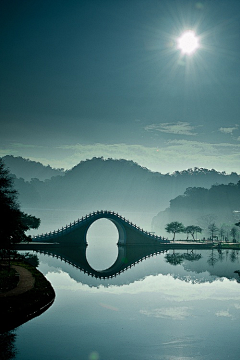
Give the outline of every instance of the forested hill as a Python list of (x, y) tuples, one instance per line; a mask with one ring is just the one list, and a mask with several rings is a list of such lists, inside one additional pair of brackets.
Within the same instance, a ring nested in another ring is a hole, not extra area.
[(58, 176), (54, 177), (49, 180), (42, 181), (35, 179), (27, 182), (22, 179), (16, 178), (15, 185), (19, 193), (19, 199), (22, 206), (26, 207), (60, 209), (89, 209), (93, 210), (102, 209), (107, 209), (117, 211), (140, 211), (156, 213), (164, 209), (169, 205), (169, 201), (179, 195), (184, 193), (186, 188), (199, 186), (209, 188), (214, 184), (219, 183), (219, 184), (236, 183), (240, 180), (240, 176), (235, 173), (230, 174), (220, 173), (214, 170), (200, 169), (191, 169), (181, 172), (177, 172), (173, 174), (167, 174), (155, 173), (148, 170), (131, 161), (123, 160), (117, 160), (98, 158), (93, 159), (81, 162), (71, 170), (65, 172), (64, 176)]
[(155, 231), (162, 231), (167, 223), (174, 221), (180, 221), (186, 226), (194, 224), (199, 226), (204, 229), (207, 230), (209, 224), (214, 222), (219, 229), (224, 226), (225, 228), (229, 227), (230, 228), (234, 226), (234, 224), (240, 220), (240, 180), (237, 184), (231, 183), (223, 185), (214, 185), (209, 189), (200, 187), (188, 188), (183, 195), (178, 196), (170, 201), (170, 207), (163, 211), (159, 212), (157, 216), (153, 220), (153, 224)]
[(10, 169), (11, 173), (15, 175), (18, 178), (22, 178), (26, 181), (30, 181), (33, 178), (38, 178), (39, 180), (43, 180), (50, 179), (52, 176), (63, 175), (64, 173), (63, 169), (54, 169), (48, 165), (49, 166), (45, 166), (39, 162), (28, 160), (30, 159), (25, 159), (21, 157), (16, 157), (8, 155), (3, 157), (2, 158), (6, 166)]

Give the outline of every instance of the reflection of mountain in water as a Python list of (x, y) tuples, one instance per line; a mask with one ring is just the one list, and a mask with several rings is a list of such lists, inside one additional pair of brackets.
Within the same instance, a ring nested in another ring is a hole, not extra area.
[[(177, 279), (188, 282), (197, 283), (212, 282), (220, 278), (236, 279), (239, 282), (239, 274), (234, 272), (240, 269), (238, 251), (234, 250), (224, 250), (220, 252), (216, 250), (198, 250), (192, 251), (180, 250), (176, 252), (171, 250), (157, 254), (153, 254), (151, 257), (141, 260), (116, 276), (101, 278), (85, 273), (68, 263), (46, 255), (40, 254), (39, 256), (42, 263), (49, 264), (46, 268), (46, 273), (49, 272), (49, 265), (52, 272), (61, 271), (68, 273), (70, 277), (76, 281), (91, 287), (97, 287), (102, 286), (106, 287), (113, 286), (122, 286), (142, 280), (148, 276), (169, 275)], [(172, 264), (173, 258), (181, 260), (179, 263)]]

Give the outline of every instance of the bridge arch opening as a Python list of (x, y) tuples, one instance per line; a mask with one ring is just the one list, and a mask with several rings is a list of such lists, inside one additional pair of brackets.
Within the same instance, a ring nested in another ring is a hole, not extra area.
[(86, 257), (89, 264), (94, 270), (99, 271), (105, 270), (114, 264), (117, 259), (118, 255), (118, 245), (120, 235), (117, 227), (111, 220), (104, 218), (96, 220), (92, 223), (88, 229), (86, 236), (87, 247), (86, 252)]

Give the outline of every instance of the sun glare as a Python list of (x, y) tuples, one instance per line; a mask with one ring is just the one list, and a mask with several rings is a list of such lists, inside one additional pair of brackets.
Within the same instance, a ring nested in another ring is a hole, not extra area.
[(178, 47), (184, 55), (185, 54), (190, 55), (194, 53), (199, 46), (199, 41), (194, 32), (195, 31), (189, 30), (185, 32), (178, 38)]

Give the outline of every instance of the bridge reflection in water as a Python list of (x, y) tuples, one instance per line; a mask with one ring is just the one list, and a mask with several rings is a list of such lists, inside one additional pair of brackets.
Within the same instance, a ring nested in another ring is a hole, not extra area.
[[(22, 249), (30, 249), (59, 258), (80, 269), (81, 271), (97, 278), (109, 278), (114, 277), (143, 260), (149, 257), (167, 251), (160, 246), (170, 244), (170, 241), (146, 231), (134, 224), (115, 212), (109, 211), (96, 211), (56, 231), (33, 237), (32, 244), (26, 245), (22, 245)], [(114, 223), (118, 231), (119, 236), (117, 245), (118, 247), (118, 255), (114, 264), (107, 269), (99, 271), (92, 268), (88, 262), (86, 257), (87, 243), (87, 233), (90, 226), (96, 221), (103, 218), (109, 220)]]
[[(149, 257), (167, 251), (159, 247), (171, 242), (144, 230), (113, 211), (96, 211), (56, 231), (36, 236), (32, 238), (32, 243), (21, 245), (20, 243), (18, 249), (33, 250), (56, 257), (80, 269), (81, 271), (97, 278), (109, 278), (114, 277), (138, 263)], [(107, 269), (99, 271), (92, 268), (89, 263), (86, 256), (87, 245), (87, 233), (90, 226), (99, 219), (108, 219), (116, 226), (119, 235), (117, 244), (118, 248), (118, 255), (114, 264)]]
[[(32, 238), (32, 243), (28, 244), (17, 244), (14, 248), (18, 250), (32, 250), (56, 257), (72, 265), (91, 276), (98, 278), (112, 278), (114, 277), (149, 257), (165, 252), (171, 249), (208, 249), (213, 248), (214, 244), (202, 244), (198, 243), (192, 244), (181, 244), (173, 243), (168, 240), (153, 234), (142, 229), (115, 212), (109, 211), (96, 211), (56, 231), (36, 236)], [(116, 260), (112, 266), (104, 270), (98, 271), (91, 267), (87, 259), (86, 253), (87, 247), (87, 233), (90, 226), (97, 220), (104, 218), (110, 220), (115, 224), (118, 231), (119, 237), (117, 245), (118, 247), (118, 255)]]

